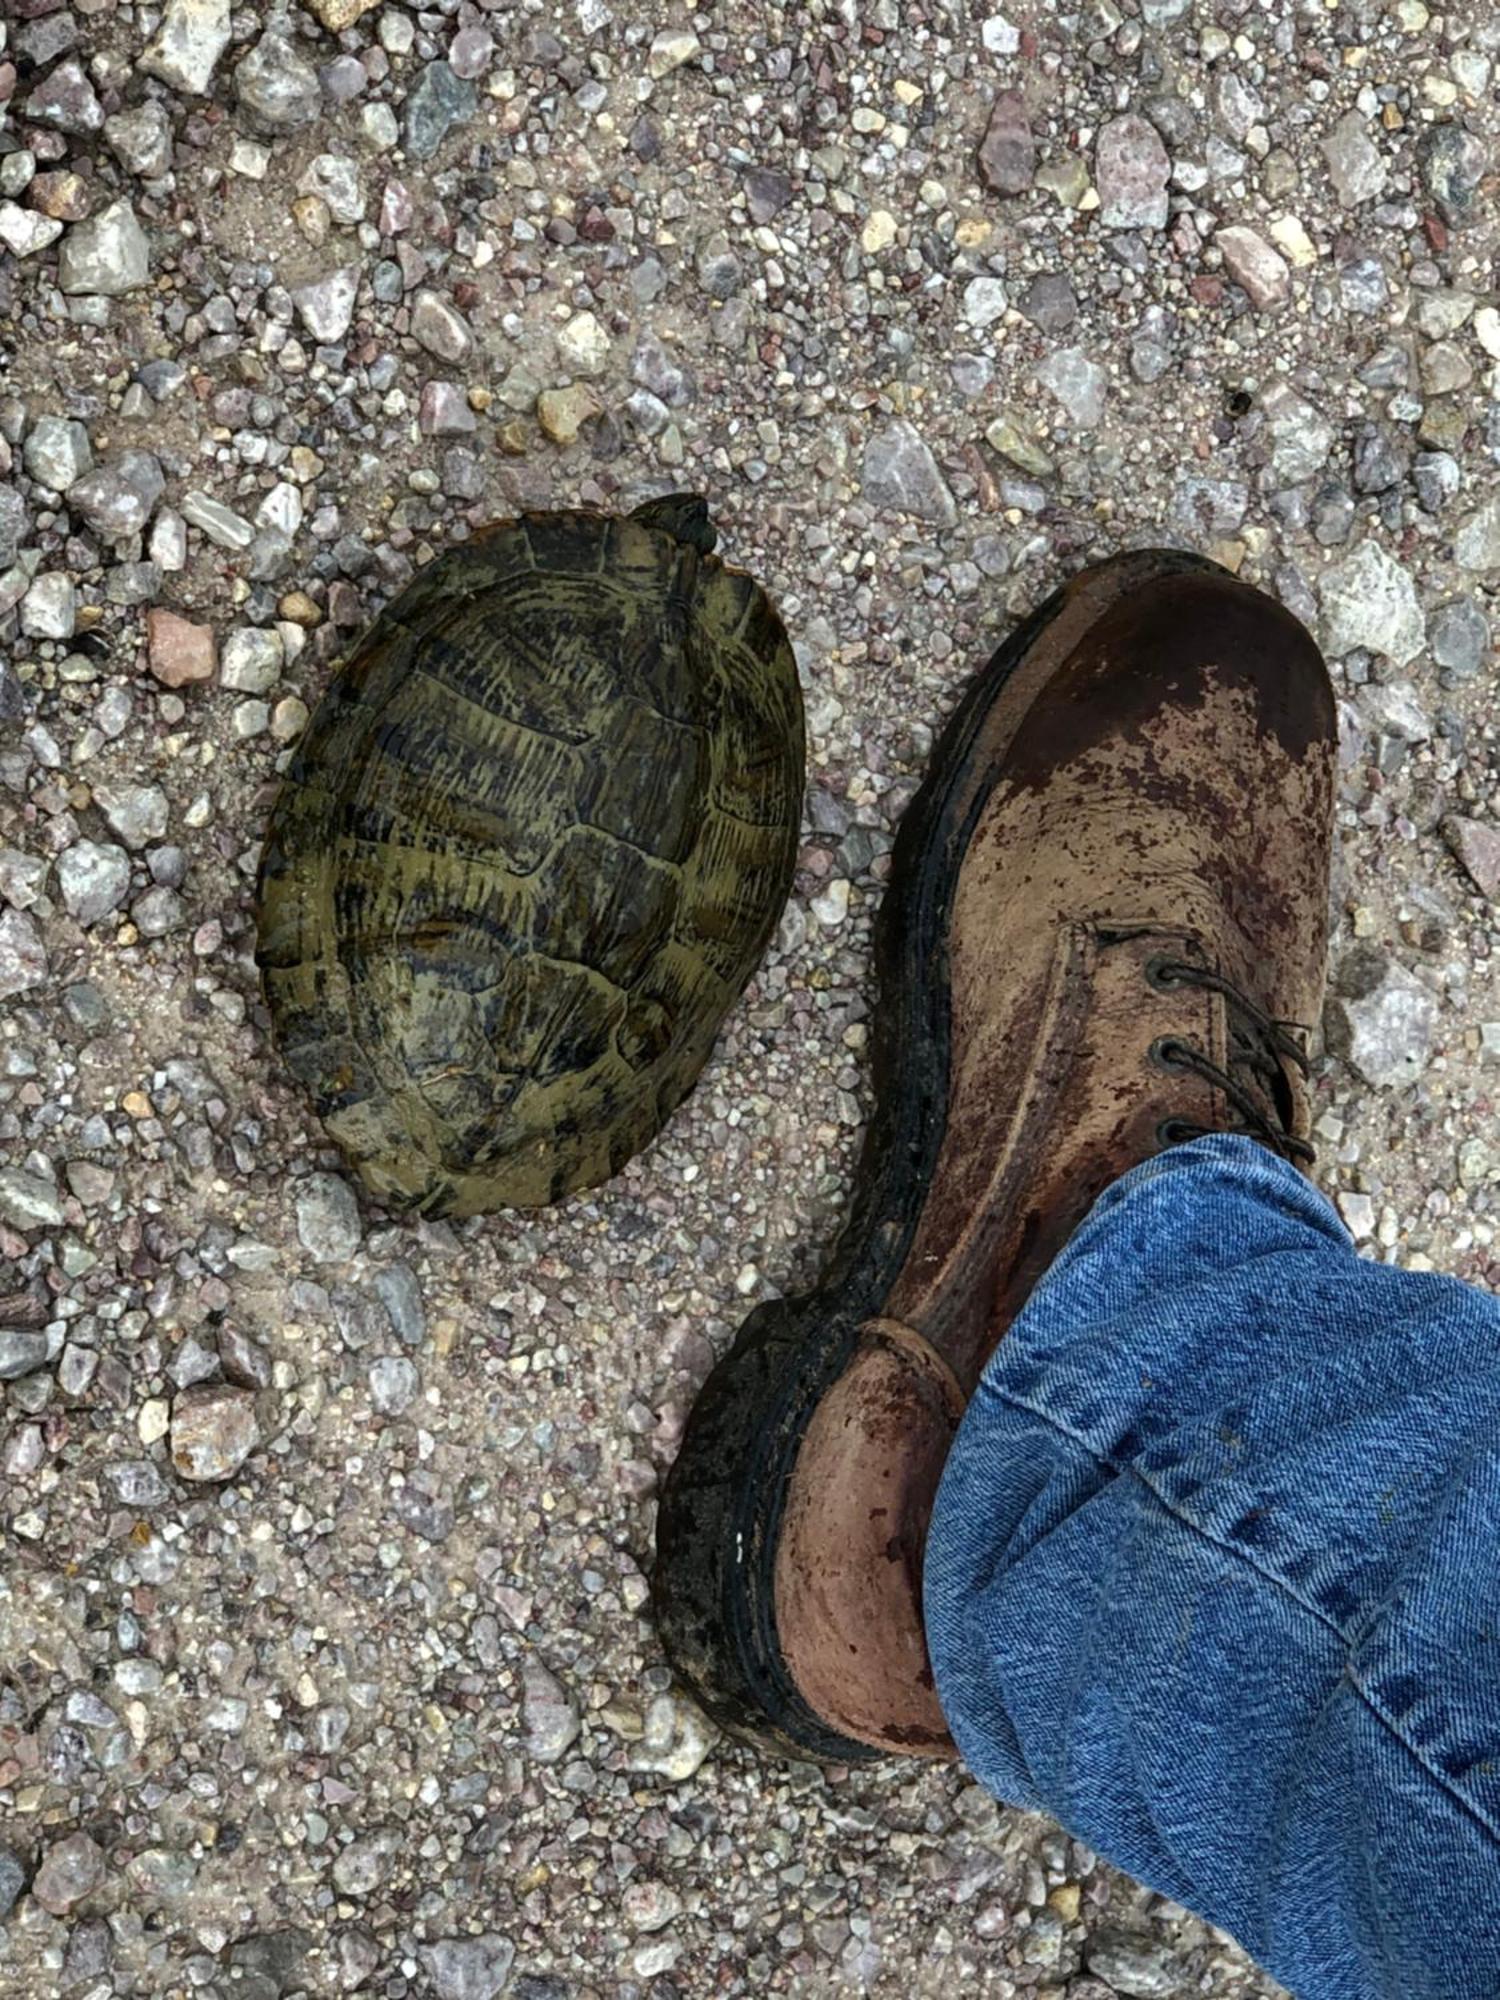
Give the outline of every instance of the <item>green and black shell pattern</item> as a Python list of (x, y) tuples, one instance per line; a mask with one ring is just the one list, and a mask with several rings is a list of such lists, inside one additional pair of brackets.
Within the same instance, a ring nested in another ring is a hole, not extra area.
[(398, 596), (336, 673), (289, 766), (270, 818), (258, 883), (258, 960), (279, 1049), (371, 1194), (392, 1207), (455, 1215), (546, 1204), (607, 1179), (648, 1142), (696, 1081), (726, 1012), (760, 961), (791, 886), (804, 778), (803, 708), (793, 655), (775, 608), (755, 580), (717, 560), (703, 502), (675, 495), (621, 519), (582, 511), (533, 514), (489, 528), (432, 563)]

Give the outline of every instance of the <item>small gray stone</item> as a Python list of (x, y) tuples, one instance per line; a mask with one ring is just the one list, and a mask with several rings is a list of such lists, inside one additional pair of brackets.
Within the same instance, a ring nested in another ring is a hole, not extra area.
[(1105, 227), (1125, 229), (1164, 228), (1169, 216), (1168, 182), (1172, 165), (1159, 133), (1144, 117), (1131, 112), (1105, 123), (1100, 130), (1096, 146), (1095, 175), (1100, 202), (1099, 220)]
[(104, 1472), (121, 1505), (137, 1508), (148, 1508), (163, 1504), (170, 1496), (171, 1491), (158, 1466), (150, 1459), (117, 1462), (104, 1467)]
[(1447, 451), (1431, 451), (1418, 454), (1412, 464), (1412, 479), (1421, 505), (1427, 512), (1435, 514), (1444, 510), (1456, 496), (1462, 484), (1461, 470), (1456, 459)]
[(146, 286), (149, 276), (149, 246), (129, 201), (120, 199), (87, 220), (75, 224), (68, 233), (59, 253), (58, 283), (65, 295), (94, 294), (106, 297), (119, 297)]
[(698, 247), (695, 259), (695, 269), (699, 284), (708, 295), (717, 300), (727, 300), (738, 292), (743, 281), (743, 266), (723, 231), (714, 231), (705, 236)]
[(1446, 685), (1467, 681), (1478, 675), (1489, 652), (1491, 635), (1484, 613), (1476, 600), (1462, 597), (1438, 607), (1429, 622), (1429, 645), (1434, 658), (1443, 671)]
[(298, 1184), (296, 1195), (296, 1222), (299, 1239), (304, 1249), (318, 1262), (346, 1262), (358, 1252), (362, 1232), (357, 1200), (349, 1184), (336, 1174), (319, 1173)]
[(8, 569), (15, 561), (29, 527), (28, 511), (21, 497), (12, 487), (0, 485), (0, 570)]
[(743, 182), (751, 221), (762, 226), (770, 223), (793, 198), (794, 190), (792, 179), (784, 173), (763, 167), (751, 167), (745, 171)]
[(277, 631), (241, 626), (233, 629), (226, 635), (221, 648), (220, 680), (225, 687), (241, 693), (260, 694), (272, 688), (280, 677), (284, 660), (283, 642)]
[(1429, 741), (1433, 733), (1431, 720), (1421, 703), (1414, 684), (1408, 680), (1366, 686), (1361, 692), (1361, 706), (1372, 728), (1380, 735), (1408, 744)]
[(0, 201), (0, 243), (19, 259), (35, 255), (52, 245), (62, 233), (63, 223), (29, 208), (25, 209), (10, 201)]
[(411, 332), (418, 344), (441, 360), (455, 364), (464, 358), (472, 345), (472, 335), (466, 322), (449, 302), (431, 290), (423, 290), (418, 293), (412, 309)]
[(1471, 571), (1489, 571), (1500, 567), (1500, 496), (1489, 500), (1463, 523), (1454, 537), (1454, 557), (1460, 566)]
[(418, 415), (419, 429), (424, 436), (448, 436), (471, 435), (477, 428), (477, 420), (462, 386), (456, 382), (433, 380), (425, 384), (420, 401)]
[(1336, 657), (1360, 647), (1380, 654), (1402, 666), (1422, 650), (1425, 640), (1425, 625), (1411, 574), (1374, 542), (1365, 540), (1325, 572), (1318, 585), (1327, 649)]
[(1019, 91), (1003, 90), (997, 94), (978, 157), (981, 176), (987, 186), (999, 193), (1013, 196), (1022, 193), (1032, 185), (1037, 163), (1037, 149), (1028, 118), (1024, 99)]
[(1341, 965), (1326, 1012), (1325, 1025), (1330, 1050), (1349, 1063), (1366, 1082), (1377, 1088), (1406, 1088), (1417, 1081), (1429, 1061), (1438, 1011), (1434, 995), (1382, 952), (1372, 947), (1360, 947)]
[(1006, 289), (1001, 279), (989, 275), (980, 275), (969, 281), (965, 288), (963, 298), (963, 316), (968, 325), (980, 330), (990, 327), (1004, 315), (1008, 303)]
[(104, 130), (109, 145), (128, 171), (149, 179), (159, 178), (169, 170), (172, 158), (172, 126), (165, 108), (158, 100), (149, 99), (135, 108), (117, 113), (106, 119)]
[(234, 69), (235, 93), (257, 130), (272, 135), (293, 131), (314, 121), (321, 109), (321, 92), (316, 72), (299, 54), (283, 30), (284, 18), (270, 27)]
[[(48, 1358), (48, 1339), (45, 1333), (26, 1329), (0, 1327), (0, 1381), (14, 1381), (35, 1373), (45, 1365)], [(5, 1850), (0, 1849), (0, 1876), (3, 1876)], [(3, 1904), (3, 1887), (0, 1887), (0, 1904)], [(3, 1189), (0, 1189), (0, 1205), (3, 1205)]]
[(498, 2000), (506, 1988), (515, 1955), (514, 1945), (501, 1934), (488, 1933), (470, 1938), (449, 1938), (419, 1949), (432, 1984), (434, 2000)]
[(82, 926), (91, 926), (116, 909), (125, 897), (130, 881), (130, 860), (125, 850), (117, 845), (81, 839), (64, 851), (57, 861), (58, 883), (67, 912)]
[(36, 123), (52, 126), (71, 135), (84, 136), (98, 131), (103, 123), (103, 110), (91, 83), (77, 59), (71, 59), (55, 67), (30, 94), (25, 103), (26, 115)]
[(164, 936), (184, 927), (189, 917), (187, 905), (173, 887), (164, 884), (148, 889), (133, 902), (130, 911), (131, 918), (142, 936), (150, 938)]
[(955, 525), (958, 517), (956, 503), (927, 443), (909, 421), (896, 418), (867, 442), (863, 458), (862, 487), (863, 497), (877, 508), (911, 515), (947, 528)]
[(335, 221), (345, 227), (354, 227), (364, 218), (366, 202), (356, 163), (346, 156), (326, 153), (317, 156), (310, 162), (298, 183), (299, 192), (316, 196), (324, 202)]
[(473, 81), (458, 77), (446, 60), (427, 64), (405, 101), (404, 150), (414, 160), (426, 160), (432, 156), (452, 128), (472, 117), (477, 104), (477, 91)]
[(377, 1410), (386, 1415), (402, 1415), (410, 1406), (420, 1389), (420, 1377), (414, 1365), (402, 1356), (384, 1356), (370, 1364), (368, 1376), (372, 1402)]
[(1442, 823), (1444, 838), (1457, 859), (1486, 898), (1493, 902), (1500, 902), (1500, 829), (1486, 823), (1457, 815), (1449, 815)]
[(29, 475), (41, 485), (58, 494), (65, 494), (79, 478), (89, 471), (93, 462), (88, 432), (83, 423), (54, 415), (43, 415), (37, 419), (27, 436), (23, 451), (23, 462)]
[(1165, 2000), (1179, 1991), (1179, 1969), (1174, 1955), (1167, 1945), (1111, 1927), (1097, 1932), (1086, 1943), (1084, 1953), (1089, 1970), (1121, 1995), (1131, 1996), (1131, 2000)]
[(77, 593), (71, 576), (61, 570), (39, 574), (21, 598), (19, 616), (22, 631), (33, 638), (69, 639), (75, 631), (77, 612)]
[(1061, 273), (1048, 273), (1034, 279), (1017, 302), (1020, 311), (1045, 334), (1054, 336), (1062, 333), (1076, 320), (1078, 308), (1076, 293), (1069, 279)]
[(560, 1682), (535, 1656), (530, 1656), (523, 1667), (523, 1701), (522, 1714), (527, 1751), (540, 1763), (553, 1764), (559, 1761), (580, 1735), (581, 1723), (576, 1708)]
[(294, 289), (291, 294), (293, 304), (307, 329), (318, 342), (331, 344), (342, 339), (350, 326), (361, 274), (357, 266), (346, 266), (338, 269), (317, 280)]
[(1364, 114), (1351, 108), (1322, 140), (1321, 147), (1336, 194), (1344, 207), (1352, 208), (1376, 197), (1384, 188), (1388, 175), (1386, 163), (1370, 137)]
[(247, 549), (255, 538), (255, 530), (251, 523), (226, 506), (200, 491), (194, 490), (183, 496), (180, 510), (184, 519), (207, 535), (216, 545), (233, 550)]
[(53, 1844), (44, 1855), (32, 1884), (31, 1892), (36, 1901), (53, 1916), (64, 1916), (92, 1893), (104, 1879), (105, 1865), (103, 1851), (87, 1833), (77, 1832)]
[(1389, 426), (1370, 423), (1356, 435), (1353, 458), (1353, 483), (1356, 491), (1363, 493), (1384, 493), (1401, 484), (1408, 468), (1402, 441)]
[(1296, 484), (1316, 476), (1326, 468), (1335, 436), (1334, 427), (1317, 408), (1281, 381), (1274, 382), (1264, 391), (1261, 401), (1271, 444), (1269, 467), (1279, 483)]
[(129, 449), (118, 453), (74, 482), (68, 496), (69, 507), (105, 540), (116, 544), (141, 535), (165, 490), (165, 480), (160, 463), (153, 453), (139, 449)]
[(1454, 228), (1462, 228), (1475, 219), (1480, 207), (1477, 198), (1488, 165), (1485, 145), (1458, 123), (1450, 121), (1425, 130), (1417, 141), (1417, 158), (1422, 181), (1444, 219)]
[(1036, 378), (1064, 407), (1072, 424), (1081, 431), (1095, 428), (1102, 419), (1109, 382), (1105, 371), (1078, 347), (1057, 350), (1045, 356), (1036, 368)]
[(426, 1317), (420, 1284), (415, 1273), (407, 1263), (397, 1263), (381, 1269), (375, 1275), (374, 1288), (389, 1317), (394, 1331), (406, 1347), (420, 1346), (426, 1332)]
[(156, 786), (96, 784), (94, 796), (111, 828), (130, 849), (138, 849), (165, 837), (168, 821), (168, 802), (165, 792)]
[(1243, 522), (1249, 503), (1249, 489), (1241, 482), (1191, 476), (1180, 480), (1174, 491), (1168, 514), (1168, 524), (1176, 533), (1199, 543), (1216, 540), (1233, 534)]
[(60, 1226), (64, 1219), (60, 1193), (54, 1182), (20, 1168), (0, 1169), (0, 1218), (22, 1231)]
[(343, 1895), (362, 1899), (373, 1895), (387, 1883), (400, 1845), (400, 1835), (395, 1828), (386, 1827), (357, 1838), (341, 1850), (334, 1861), (332, 1872), (335, 1885)]
[(44, 983), (48, 975), (48, 961), (43, 938), (33, 918), (17, 909), (7, 909), (0, 913), (0, 1000), (31, 990)]
[(207, 95), (215, 66), (231, 39), (230, 0), (168, 0), (159, 29), (140, 57), (140, 67), (179, 91), (192, 95)]
[(180, 1476), (194, 1482), (224, 1481), (235, 1473), (261, 1440), (253, 1391), (224, 1384), (198, 1385), (185, 1389), (173, 1400), (170, 1434), (172, 1461)]
[(9, 1846), (0, 1845), (0, 1923), (8, 1916), (26, 1883), (26, 1871), (19, 1855)]

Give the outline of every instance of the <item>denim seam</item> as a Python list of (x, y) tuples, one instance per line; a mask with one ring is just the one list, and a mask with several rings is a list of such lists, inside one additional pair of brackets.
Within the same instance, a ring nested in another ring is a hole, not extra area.
[[(1142, 1486), (1169, 1516), (1182, 1527), (1251, 1570), (1341, 1642), (1347, 1652), (1350, 1642), (1345, 1631), (1304, 1598), (1289, 1582), (1181, 1511), (1135, 1465), (1123, 1465), (1111, 1456), (1100, 1453), (1085, 1436), (1054, 1415), (1002, 1389), (990, 1389), (997, 1398), (1035, 1418), (1088, 1452), (1095, 1462), (1117, 1475), (1125, 1473)], [(1339, 1678), (1347, 1682), (1378, 1722), (1424, 1771), (1444, 1795), (1499, 1845), (1500, 1830), (1483, 1810), (1454, 1788), (1453, 1784), (1403, 1732), (1393, 1719), (1381, 1708), (1347, 1662)]]

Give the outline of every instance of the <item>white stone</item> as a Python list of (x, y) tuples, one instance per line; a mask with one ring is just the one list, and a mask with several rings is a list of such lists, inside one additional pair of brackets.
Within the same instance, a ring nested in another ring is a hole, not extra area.
[(159, 30), (140, 57), (140, 67), (178, 90), (195, 95), (207, 94), (214, 69), (231, 37), (230, 0), (168, 0)]
[(610, 337), (594, 313), (585, 311), (574, 316), (558, 335), (558, 353), (563, 362), (575, 375), (596, 376), (604, 373), (608, 365), (611, 349)]
[(1327, 650), (1336, 657), (1360, 647), (1404, 665), (1421, 651), (1425, 642), (1425, 622), (1410, 573), (1374, 542), (1367, 539), (1327, 570), (1318, 584)]

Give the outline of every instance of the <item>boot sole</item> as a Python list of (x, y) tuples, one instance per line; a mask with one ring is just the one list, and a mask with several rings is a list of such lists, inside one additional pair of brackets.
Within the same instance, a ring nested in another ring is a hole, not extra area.
[(795, 1458), (815, 1406), (847, 1366), (862, 1324), (877, 1316), (905, 1260), (945, 1133), (949, 1059), (947, 935), (954, 888), (975, 824), (1004, 767), (976, 756), (984, 721), (1015, 668), (1083, 587), (1102, 588), (1101, 603), (1167, 575), (1223, 571), (1216, 564), (1177, 551), (1153, 550), (1122, 555), (1078, 574), (1018, 627), (971, 683), (934, 749), (929, 771), (897, 830), (889, 884), (874, 927), (874, 957), (879, 997), (871, 1043), (876, 1101), (856, 1174), (852, 1210), (815, 1290), (795, 1299), (766, 1301), (752, 1312), (698, 1395), (659, 1503), (652, 1591), (655, 1622), (673, 1668), (703, 1708), (728, 1732), (778, 1756), (872, 1762), (883, 1754), (831, 1728), (804, 1703), (781, 1653), (775, 1620), (774, 1575), (784, 1502)]

